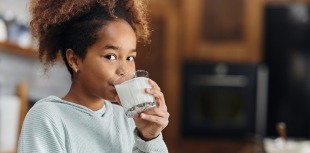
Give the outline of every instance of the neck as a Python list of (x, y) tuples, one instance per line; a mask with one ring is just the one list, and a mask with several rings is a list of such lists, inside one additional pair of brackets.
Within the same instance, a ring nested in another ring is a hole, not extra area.
[(72, 85), (68, 93), (62, 98), (63, 100), (72, 102), (77, 104), (82, 105), (94, 111), (98, 110), (102, 108), (104, 104), (104, 99), (97, 97), (93, 95), (87, 95), (87, 93), (79, 90)]

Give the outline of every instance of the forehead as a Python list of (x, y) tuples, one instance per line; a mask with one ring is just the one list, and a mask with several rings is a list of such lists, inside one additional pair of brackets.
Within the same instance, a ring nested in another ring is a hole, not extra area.
[(114, 21), (110, 21), (105, 25), (98, 31), (99, 39), (99, 40), (104, 41), (111, 43), (113, 42), (115, 43), (120, 42), (136, 43), (136, 34), (132, 27), (131, 27), (129, 23), (123, 20), (112, 20)]

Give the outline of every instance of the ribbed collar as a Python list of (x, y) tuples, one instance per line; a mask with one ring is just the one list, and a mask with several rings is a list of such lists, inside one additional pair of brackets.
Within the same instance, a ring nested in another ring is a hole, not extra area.
[(87, 114), (91, 116), (99, 116), (101, 117), (106, 116), (111, 114), (113, 108), (111, 102), (105, 100), (104, 103), (103, 107), (96, 111), (94, 111), (82, 105), (78, 104), (68, 101), (63, 100), (60, 98), (56, 96), (47, 96), (49, 97), (40, 100), (36, 103), (47, 102), (54, 102), (63, 104), (72, 106), (73, 107), (79, 111), (80, 111)]

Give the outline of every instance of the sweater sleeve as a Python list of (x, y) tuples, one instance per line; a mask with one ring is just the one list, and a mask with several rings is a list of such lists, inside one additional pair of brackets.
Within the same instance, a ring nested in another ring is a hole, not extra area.
[(60, 132), (57, 127), (58, 127), (55, 121), (55, 113), (52, 113), (52, 109), (47, 107), (48, 106), (36, 106), (31, 109), (28, 113), (23, 124), (18, 146), (18, 153), (46, 153), (65, 152), (65, 148), (62, 142), (63, 142), (61, 138)]
[(148, 141), (145, 141), (141, 139), (138, 135), (138, 133), (137, 129), (134, 130), (135, 144), (133, 149), (133, 153), (168, 153), (168, 150), (161, 134), (156, 138), (152, 140)]

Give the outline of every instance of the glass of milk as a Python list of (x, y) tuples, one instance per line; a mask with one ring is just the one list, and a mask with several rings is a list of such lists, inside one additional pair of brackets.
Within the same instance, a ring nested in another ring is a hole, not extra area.
[(115, 88), (120, 100), (121, 104), (124, 109), (125, 113), (128, 117), (132, 117), (139, 113), (140, 113), (150, 108), (156, 107), (156, 103), (154, 98), (152, 95), (145, 93), (145, 89), (147, 88), (151, 88), (151, 87), (148, 82), (149, 78), (148, 72), (144, 70), (138, 70), (132, 73), (128, 73), (115, 80), (114, 83)]

